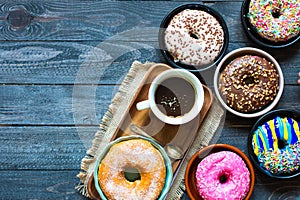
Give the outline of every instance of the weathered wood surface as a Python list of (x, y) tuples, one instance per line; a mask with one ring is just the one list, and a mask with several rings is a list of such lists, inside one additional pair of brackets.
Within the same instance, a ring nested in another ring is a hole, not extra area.
[[(107, 43), (91, 42), (73, 42), (69, 43), (57, 42), (28, 42), (24, 43), (12, 42), (6, 43), (2, 42), (0, 57), (1, 63), (0, 74), (1, 82), (7, 84), (74, 84), (74, 82), (81, 84), (114, 84), (120, 80), (130, 67), (131, 63), (135, 60), (142, 62), (150, 61), (155, 62), (165, 62), (158, 49), (158, 41), (138, 42), (122, 42), (112, 39)], [(278, 61), (282, 68), (285, 78), (286, 84), (295, 84), (297, 81), (295, 74), (300, 66), (300, 43), (299, 43), (283, 51), (289, 52), (289, 55), (282, 53), (282, 50), (276, 50), (264, 49), (268, 52)], [(250, 43), (241, 42), (237, 43), (230, 43), (227, 52), (242, 47), (249, 46)], [(215, 67), (208, 71), (213, 75)], [(80, 69), (85, 69), (83, 74)], [(136, 34), (140, 31), (132, 31)], [(118, 48), (118, 52), (115, 52), (115, 48)], [(81, 77), (80, 81), (77, 77)]]
[[(78, 182), (76, 176), (80, 167), (80, 161), (89, 146), (100, 121), (125, 74), (134, 60), (157, 62), (165, 62), (159, 51), (157, 33), (161, 21), (170, 10), (186, 2), (160, 1), (129, 1), (113, 2), (90, 1), (0, 1), (0, 142), (0, 199), (86, 199), (73, 189)], [(300, 41), (297, 44), (285, 49), (272, 49), (262, 48), (275, 57), (282, 67), (285, 79), (285, 87), (283, 95), (276, 108), (290, 108), (300, 111), (300, 88), (297, 84), (297, 74), (300, 70)], [(249, 46), (261, 48), (248, 39), (243, 30), (240, 20), (240, 10), (243, 0), (218, 0), (203, 2), (220, 12), (228, 25), (230, 36), (228, 52), (241, 47)], [(256, 172), (257, 181), (252, 199), (284, 199), (300, 197), (300, 179), (282, 180), (272, 180)], [(226, 112), (226, 119), (214, 139), (214, 143), (227, 143), (235, 146), (247, 153), (246, 138), (256, 119), (244, 119)], [(202, 73), (211, 88), (212, 78), (215, 67)]]
[[(122, 1), (117, 3), (113, 2), (75, 1), (53, 1), (49, 2), (37, 1), (27, 2), (22, 0), (18, 3), (7, 1), (1, 4), (2, 11), (0, 16), (2, 29), (2, 33), (4, 37), (2, 40), (37, 40), (74, 41), (98, 40), (102, 41), (108, 38), (124, 31), (139, 27), (158, 27), (166, 13), (170, 11), (175, 7), (185, 2), (165, 1), (137, 1), (133, 2), (127, 1)], [(241, 7), (242, 1), (232, 1), (228, 0), (225, 7), (223, 1), (205, 1), (206, 5), (212, 6), (216, 9), (222, 11), (223, 15), (227, 14), (226, 17), (229, 26), (235, 31), (237, 27), (233, 28), (240, 21), (235, 19), (239, 16), (239, 12)], [(131, 40), (142, 40), (146, 34), (138, 37), (131, 35)], [(10, 13), (18, 14), (18, 16), (23, 16), (23, 20), (17, 20), (18, 18)], [(157, 41), (156, 37), (151, 40)], [(232, 39), (237, 41), (238, 37)]]
[[(4, 85), (0, 87), (1, 99), (1, 109), (0, 118), (2, 124), (11, 125), (70, 125), (74, 124), (74, 116), (80, 116), (75, 119), (78, 125), (95, 125), (99, 124), (102, 117), (106, 110), (107, 110), (111, 100), (118, 88), (118, 85), (114, 86), (110, 85), (99, 85), (95, 86), (83, 85), (76, 86), (66, 85)], [(295, 100), (300, 99), (300, 88), (296, 85), (285, 87), (282, 97), (276, 107), (277, 108), (284, 108), (299, 109), (299, 102)], [(253, 123), (255, 119), (247, 119), (238, 117), (228, 113), (227, 116), (229, 125), (232, 126), (235, 124), (244, 126)], [(75, 102), (80, 102), (80, 105), (73, 103)], [(78, 91), (79, 93), (74, 92), (74, 90)]]

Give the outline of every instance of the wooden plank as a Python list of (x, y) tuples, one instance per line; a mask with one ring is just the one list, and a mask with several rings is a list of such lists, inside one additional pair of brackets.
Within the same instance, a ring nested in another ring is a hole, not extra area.
[(109, 43), (87, 42), (83, 43), (79, 42), (62, 43), (64, 42), (33, 42), (11, 43), (4, 43), (0, 48), (0, 77), (1, 83), (14, 84), (23, 84), (25, 83), (36, 84), (115, 84), (119, 82), (128, 71), (132, 63), (136, 60), (143, 62), (151, 61), (154, 62), (159, 62), (160, 54), (154, 47), (154, 43), (121, 42), (111, 41)]
[(30, 125), (51, 125), (55, 124), (66, 125), (73, 125), (74, 123), (77, 125), (98, 125), (103, 115), (107, 110), (113, 96), (118, 86), (89, 86), (81, 85), (77, 86), (67, 85), (55, 85), (51, 86), (45, 85), (10, 85), (8, 86), (0, 86), (1, 101), (0, 122), (1, 124)]
[[(0, 124), (29, 125), (54, 125), (58, 124), (63, 125), (71, 125), (75, 123), (77, 125), (98, 125), (103, 115), (107, 110), (112, 98), (117, 90), (116, 86), (94, 86), (82, 85), (78, 86), (64, 85), (2, 85), (0, 88), (1, 99), (0, 120)], [(300, 110), (300, 105), (298, 99), (300, 99), (300, 87), (295, 85), (285, 87), (283, 95), (279, 103), (276, 108), (288, 108)], [(249, 124), (247, 119), (237, 119), (235, 116), (231, 119), (239, 124), (241, 123)]]
[[(91, 146), (94, 135), (98, 129), (98, 126), (34, 126), (0, 126), (0, 136), (2, 143), (0, 147), (0, 170), (71, 170), (80, 169), (80, 164), (81, 160), (86, 154), (86, 150)], [(246, 127), (221, 127), (220, 134), (216, 134), (213, 142), (232, 144), (237, 147), (246, 152), (247, 137), (250, 129)]]
[[(14, 3), (9, 1), (1, 4), (2, 9), (0, 15), (0, 25), (2, 28), (0, 34), (2, 41), (33, 40), (40, 40), (71, 41), (94, 40), (102, 41), (120, 33), (133, 29), (140, 29), (142, 34), (136, 35), (131, 34), (131, 40), (149, 40), (149, 36), (146, 30), (152, 27), (158, 28), (163, 18), (172, 10), (178, 6), (188, 2), (183, 1), (179, 2), (175, 1), (137, 1), (133, 2), (129, 1), (106, 2), (100, 1), (87, 1), (83, 2), (77, 1), (59, 1), (55, 0), (50, 2), (42, 2), (34, 1), (18, 3)], [(205, 1), (205, 4), (219, 11), (227, 23), (234, 41), (243, 41), (244, 37), (241, 33), (240, 13), (242, 0), (236, 1), (225, 0), (227, 1)], [(13, 17), (11, 10), (17, 10), (21, 10), (24, 15), (30, 17), (28, 23), (20, 27), (16, 27), (13, 22), (6, 20)]]
[[(86, 199), (77, 192), (74, 188), (77, 185), (78, 181), (76, 177), (77, 171), (37, 171), (31, 170), (29, 171), (0, 171), (1, 177), (0, 181), (1, 185), (1, 198), (4, 199)], [(284, 181), (275, 179), (271, 179), (260, 174), (256, 173), (257, 180), (252, 198), (253, 199), (278, 199), (283, 196), (291, 198), (299, 197), (299, 184), (300, 178), (293, 179)]]
[(38, 170), (42, 171), (51, 170), (78, 170), (79, 173), (81, 160), (86, 154), (86, 152), (91, 145), (95, 134), (98, 129), (98, 126), (77, 126), (79, 127), (72, 126), (70, 127), (64, 126), (0, 126), (0, 136), (2, 145), (0, 147), (0, 171), (7, 170)]
[[(95, 134), (98, 129), (98, 125), (93, 126), (13, 126), (0, 126), (0, 137), (3, 145), (0, 146), (0, 170), (27, 170), (31, 169), (42, 170), (67, 170), (65, 169), (72, 170), (79, 169), (80, 161), (85, 155), (86, 150), (90, 147)], [(243, 120), (237, 121), (235, 122), (240, 122), (241, 124), (235, 124), (233, 118), (226, 120), (225, 124), (221, 123), (219, 129), (216, 133), (211, 143), (221, 143), (230, 144), (237, 147), (247, 154), (247, 139), (252, 127), (257, 119), (250, 119), (248, 124), (243, 124)]]
[(251, 126), (243, 127), (244, 126), (237, 127), (225, 126), (221, 126), (217, 132), (216, 133), (211, 143), (212, 144), (218, 143), (223, 144), (229, 144), (238, 148), (248, 156), (247, 144), (248, 134), (249, 136), (251, 130)]
[(74, 170), (42, 171), (36, 170), (23, 171), (19, 170), (16, 171), (12, 170), (7, 171), (0, 171), (0, 183), (1, 199), (75, 199), (82, 200), (87, 199), (74, 189), (78, 183), (78, 179), (76, 177), (78, 171)]
[[(10, 84), (75, 84), (115, 84), (120, 82), (129, 69), (133, 61), (137, 60), (141, 62), (161, 62), (166, 63), (161, 54), (158, 48), (158, 42), (122, 42), (112, 40), (104, 43), (92, 42), (71, 42), (67, 43), (59, 42), (32, 42), (10, 43), (4, 43), (0, 48), (0, 77), (1, 83)], [(282, 68), (284, 75), (286, 84), (297, 84), (297, 74), (300, 70), (300, 43), (285, 49), (286, 54), (282, 54), (282, 49), (263, 49), (269, 53), (278, 61)], [(229, 43), (227, 53), (242, 47), (251, 46), (251, 43), (244, 43)], [(206, 82), (212, 82), (215, 68), (201, 72), (204, 76)]]
[[(78, 181), (76, 177), (77, 171), (37, 171), (32, 170), (28, 171), (0, 171), (1, 195), (1, 199), (87, 199), (80, 195), (74, 188), (77, 185)], [(260, 174), (256, 174), (257, 181), (255, 187), (252, 199), (280, 199), (280, 197), (288, 197), (293, 199), (299, 197), (299, 184), (300, 178), (293, 179), (284, 181), (275, 179), (271, 179)]]

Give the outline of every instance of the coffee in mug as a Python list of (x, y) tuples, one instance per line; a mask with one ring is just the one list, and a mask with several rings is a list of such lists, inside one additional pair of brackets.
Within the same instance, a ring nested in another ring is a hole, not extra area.
[(195, 92), (193, 87), (189, 82), (182, 78), (176, 77), (175, 77), (167, 79), (160, 84), (158, 86), (155, 93), (155, 102), (160, 111), (168, 116), (172, 117), (176, 117), (184, 115), (189, 112), (192, 108), (194, 104), (195, 98)]
[(142, 110), (150, 108), (156, 117), (162, 121), (168, 124), (177, 125), (186, 123), (190, 121), (196, 117), (200, 112), (202, 108), (204, 100), (204, 93), (202, 85), (198, 78), (195, 75), (188, 71), (183, 69), (170, 69), (163, 72), (156, 77), (151, 84), (148, 94), (148, 99), (140, 102), (138, 102), (136, 106), (137, 110)]

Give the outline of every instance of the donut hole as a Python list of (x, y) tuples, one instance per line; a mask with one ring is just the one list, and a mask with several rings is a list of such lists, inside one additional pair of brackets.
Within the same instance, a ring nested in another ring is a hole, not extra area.
[(195, 39), (199, 39), (199, 37), (197, 35), (192, 32), (189, 33), (190, 37), (191, 37)]
[(255, 82), (255, 78), (252, 76), (248, 76), (243, 79), (243, 83), (246, 85), (254, 84)]
[(275, 18), (279, 18), (281, 14), (280, 9), (274, 9), (272, 12), (272, 16)]
[(127, 166), (126, 168), (125, 166), (124, 172), (124, 176), (126, 180), (130, 182), (134, 182), (138, 180), (141, 180), (141, 177), (138, 169), (134, 167)]
[(221, 184), (222, 184), (226, 183), (228, 179), (228, 175), (226, 174), (222, 174), (219, 176), (219, 180)]
[(288, 144), (287, 141), (283, 140), (284, 139), (279, 139), (278, 142), (278, 148), (280, 149), (284, 149), (287, 145)]

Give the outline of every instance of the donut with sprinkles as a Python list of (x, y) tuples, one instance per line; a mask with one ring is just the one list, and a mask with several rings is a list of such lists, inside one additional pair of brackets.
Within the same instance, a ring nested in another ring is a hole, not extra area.
[(261, 167), (267, 172), (273, 175), (285, 175), (293, 173), (300, 169), (300, 122), (292, 118), (286, 117), (280, 117), (278, 116), (273, 119), (266, 122), (257, 128), (254, 132), (252, 139), (252, 145), (255, 156), (256, 155)]
[(300, 0), (251, 0), (249, 6), (249, 11), (247, 15), (249, 21), (253, 26), (258, 34), (262, 37), (271, 41), (275, 42), (279, 42), (286, 41), (298, 35), (300, 31)]
[(165, 36), (164, 34), (166, 48), (173, 58), (175, 62), (200, 67), (213, 63), (214, 61), (219, 55), (222, 50), (224, 43), (224, 32), (220, 23), (215, 17), (204, 11), (198, 10), (186, 9), (177, 14), (172, 18), (165, 31)]
[(235, 59), (227, 65), (220, 75), (219, 82), (219, 90), (227, 105), (231, 108), (237, 111), (244, 113), (252, 113), (262, 109), (269, 105), (275, 98), (279, 89), (279, 76), (274, 64), (263, 57), (258, 56), (254, 55), (245, 55)]

